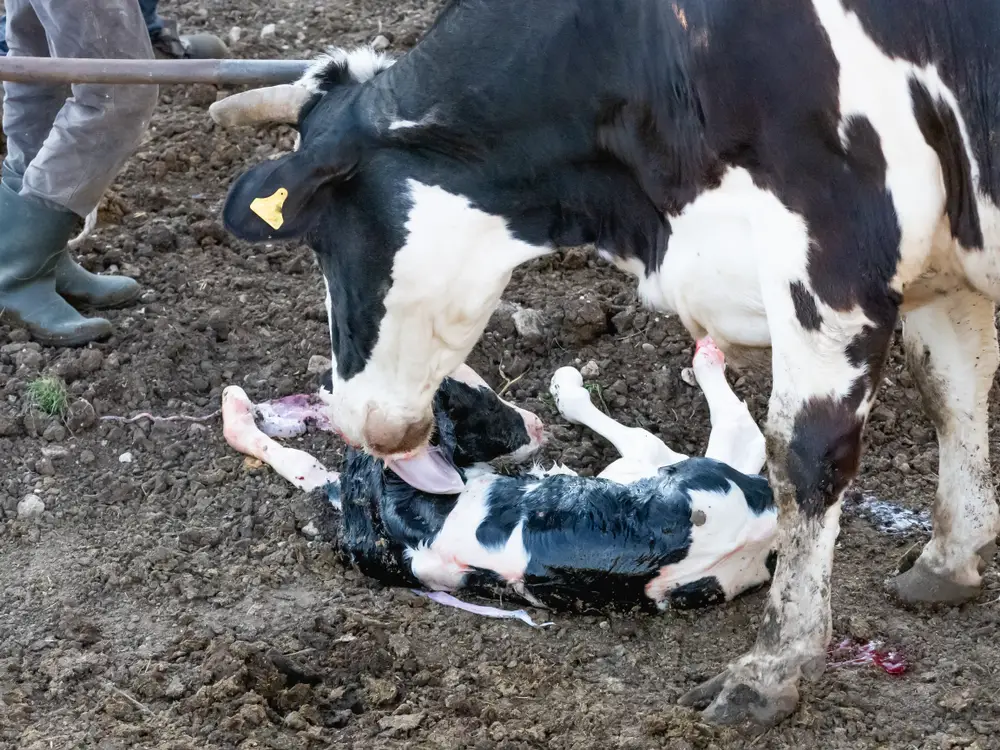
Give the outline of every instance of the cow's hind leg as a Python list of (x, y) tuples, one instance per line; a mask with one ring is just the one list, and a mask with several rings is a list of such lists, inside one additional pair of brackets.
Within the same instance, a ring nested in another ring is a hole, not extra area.
[(682, 697), (683, 704), (707, 708), (703, 714), (710, 722), (730, 724), (749, 720), (770, 725), (790, 715), (798, 703), (800, 677), (817, 678), (825, 668), (826, 647), (831, 636), (830, 587), (835, 542), (838, 536), (842, 494), (856, 474), (860, 458), (862, 434), (897, 318), (896, 302), (884, 283), (870, 289), (851, 289), (853, 298), (866, 300), (866, 309), (843, 302), (834, 310), (808, 287), (808, 274), (794, 262), (806, 257), (807, 238), (786, 239), (782, 252), (767, 258), (769, 265), (762, 274), (773, 348), (773, 383), (766, 434), (770, 483), (779, 510), (778, 562), (755, 646), (716, 677)]
[(927, 412), (936, 427), (939, 446), (939, 484), (933, 512), (934, 529), (932, 538), (911, 568), (889, 581), (889, 590), (905, 602), (961, 603), (978, 595), (983, 567), (992, 558), (1000, 525), (1000, 515), (992, 487), (988, 434), (988, 396), (999, 361), (994, 303), (973, 291), (961, 291), (912, 312), (904, 318), (903, 338), (908, 363)]

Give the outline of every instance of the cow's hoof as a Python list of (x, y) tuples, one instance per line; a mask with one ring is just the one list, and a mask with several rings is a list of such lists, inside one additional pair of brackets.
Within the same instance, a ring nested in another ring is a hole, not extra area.
[(740, 666), (732, 666), (725, 671), (682, 696), (679, 701), (680, 705), (701, 709), (703, 718), (710, 723), (721, 725), (730, 725), (751, 722), (764, 726), (772, 726), (782, 721), (794, 712), (799, 699), (796, 681), (786, 681), (765, 689), (759, 681), (753, 679)]
[(976, 598), (980, 592), (980, 587), (958, 583), (947, 577), (933, 571), (919, 558), (910, 568), (886, 581), (886, 588), (893, 597), (906, 604), (935, 604), (958, 605)]

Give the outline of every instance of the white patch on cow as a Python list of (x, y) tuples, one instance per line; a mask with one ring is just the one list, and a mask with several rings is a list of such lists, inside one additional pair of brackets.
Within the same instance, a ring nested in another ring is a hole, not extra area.
[(466, 489), (459, 497), (454, 508), (446, 519), (440, 531), (429, 545), (423, 545), (406, 551), (414, 575), (428, 588), (448, 591), (458, 589), (471, 568), (493, 571), (510, 583), (521, 581), (529, 561), (529, 556), (523, 542), (523, 521), (516, 525), (511, 535), (502, 546), (487, 548), (478, 541), (476, 531), (488, 515), (489, 509), (488, 497), (496, 477), (482, 476), (468, 483)]
[(389, 123), (389, 130), (396, 130), (420, 127), (421, 125), (420, 121), (406, 120), (397, 120)]
[(385, 310), (372, 354), (363, 371), (345, 382), (334, 377), (334, 392), (330, 400), (336, 423), (351, 442), (363, 445), (365, 424), (373, 409), (384, 409), (383, 420), (395, 425), (407, 425), (430, 419), (431, 401), (442, 380), (462, 364), (483, 332), (516, 266), (552, 251), (548, 248), (531, 245), (513, 237), (504, 219), (473, 207), (467, 199), (437, 187), (409, 180), (411, 206), (406, 224), (407, 240), (394, 257), (391, 288), (384, 299)]
[(906, 61), (886, 55), (866, 33), (856, 13), (846, 11), (839, 0), (814, 0), (814, 5), (839, 64), (839, 88), (842, 132), (852, 116), (861, 116), (868, 120), (879, 136), (881, 148), (886, 160), (886, 185), (892, 197), (901, 232), (901, 264), (895, 283), (897, 291), (905, 292), (905, 287), (924, 267), (931, 250), (933, 238), (943, 212), (945, 193), (940, 165), (937, 155), (927, 143), (914, 116), (909, 82), (912, 77), (920, 80), (935, 97), (947, 100), (947, 92), (936, 72), (929, 68), (919, 68)]
[(689, 492), (692, 516), (704, 514), (704, 523), (691, 526), (691, 543), (685, 558), (679, 562), (662, 567), (658, 575), (645, 586), (646, 595), (655, 602), (663, 603), (670, 592), (678, 587), (706, 577), (716, 576), (728, 599), (752, 586), (766, 582), (771, 577), (765, 565), (768, 551), (776, 544), (777, 512), (773, 508), (758, 516), (751, 511), (741, 490), (730, 482), (729, 490), (725, 494), (707, 490), (693, 490)]
[[(329, 282), (324, 275), (325, 303), (328, 319), (328, 335), (330, 339), (331, 351), (333, 347), (333, 338), (332, 340), (333, 325), (332, 296), (330, 291)], [(336, 353), (334, 352), (331, 360), (332, 366), (335, 372), (337, 366), (336, 359)]]
[(961, 585), (978, 586), (981, 580), (976, 551), (995, 539), (1000, 530), (1000, 514), (995, 499), (989, 454), (988, 396), (1000, 361), (993, 302), (975, 292), (969, 290), (955, 293), (907, 314), (904, 320), (903, 339), (908, 366), (924, 398), (925, 409), (937, 428), (939, 448), (939, 489), (933, 512), (934, 534), (919, 558), (929, 570)]
[[(788, 284), (798, 281), (808, 287), (807, 259), (810, 240), (804, 219), (786, 207), (774, 194), (755, 185), (749, 173), (743, 168), (728, 168), (718, 188), (705, 192), (671, 219), (672, 231), (670, 245), (661, 268), (639, 283), (643, 297), (653, 301), (654, 308), (676, 313), (695, 339), (709, 335), (726, 355), (730, 347), (765, 348), (771, 345), (773, 334), (768, 320), (773, 313), (782, 318), (778, 325), (791, 357), (780, 357), (773, 362), (775, 393), (791, 393), (792, 384), (803, 400), (812, 397), (844, 398), (865, 369), (852, 366), (844, 354), (844, 345), (870, 322), (859, 308), (848, 312), (835, 312), (816, 297), (815, 302), (824, 322), (819, 331), (806, 331), (798, 323)], [(783, 405), (781, 411), (788, 414), (796, 412), (799, 403)], [(870, 406), (863, 402), (859, 413), (864, 413)]]
[(321, 83), (331, 67), (345, 68), (354, 83), (364, 83), (394, 64), (395, 60), (383, 53), (375, 50), (369, 45), (349, 50), (338, 47), (329, 47), (325, 53), (318, 56), (296, 83), (314, 93), (322, 93)]
[(670, 217), (672, 231), (668, 251), (660, 268), (638, 284), (640, 297), (656, 309), (676, 313), (694, 339), (709, 335), (725, 353), (734, 345), (746, 348), (766, 348), (770, 346), (770, 336), (758, 274), (759, 254), (770, 251), (773, 241), (792, 233), (779, 227), (796, 222), (769, 193), (757, 187), (746, 169), (733, 168), (726, 171), (718, 188), (702, 193), (676, 216)]
[[(977, 203), (985, 251), (958, 252), (958, 262), (966, 279), (978, 290), (996, 302), (1000, 302), (1000, 209), (987, 198), (981, 191), (977, 191), (978, 197)], [(970, 161), (974, 161), (970, 154)]]
[(646, 268), (644, 263), (640, 259), (633, 256), (625, 257), (613, 254), (607, 250), (599, 248), (597, 252), (599, 258), (609, 263), (624, 273), (631, 275), (639, 279), (645, 278), (646, 274)]

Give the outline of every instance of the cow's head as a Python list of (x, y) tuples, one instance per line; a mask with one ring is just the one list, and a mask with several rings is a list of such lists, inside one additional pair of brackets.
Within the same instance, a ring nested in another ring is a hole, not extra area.
[[(254, 242), (305, 238), (316, 252), (325, 280), (335, 372), (330, 400), (334, 418), (347, 440), (382, 458), (405, 454), (426, 445), (433, 429), (432, 399), (443, 379), (461, 365), (481, 335), (515, 267), (556, 247), (595, 242), (619, 255), (635, 256), (654, 269), (669, 231), (660, 211), (691, 185), (677, 177), (700, 164), (689, 113), (678, 113), (677, 99), (689, 95), (685, 87), (671, 86), (639, 99), (631, 89), (664, 78), (662, 73), (635, 75), (614, 56), (635, 44), (616, 27), (629, 3), (599, 4), (619, 14), (613, 19), (600, 16), (574, 1), (523, 5), (531, 24), (511, 23), (518, 15), (504, 3), (451, 3), (421, 44), (395, 63), (369, 50), (331, 50), (296, 84), (245, 92), (213, 104), (213, 118), (226, 125), (268, 121), (295, 124), (300, 136), (297, 151), (251, 168), (232, 184), (224, 209), (225, 227), (236, 236)], [(620, 37), (612, 54), (574, 37), (608, 32)], [(670, 65), (662, 34), (652, 46), (657, 66)], [(656, 126), (670, 116), (675, 139), (661, 138)]]

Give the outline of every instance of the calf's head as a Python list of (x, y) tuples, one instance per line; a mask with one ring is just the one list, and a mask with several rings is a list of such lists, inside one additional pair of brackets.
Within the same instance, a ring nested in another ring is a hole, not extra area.
[[(656, 30), (676, 18), (656, 0), (633, 3), (557, 0), (545, 4), (516, 0), (511, 3), (452, 3), (416, 48), (395, 63), (369, 50), (330, 50), (295, 84), (245, 92), (213, 104), (212, 115), (222, 125), (283, 121), (299, 129), (298, 150), (249, 169), (232, 184), (224, 209), (224, 225), (236, 236), (255, 243), (304, 238), (315, 251), (325, 280), (334, 368), (330, 412), (348, 441), (383, 459), (423, 448), (433, 432), (433, 398), (442, 380), (462, 363), (480, 337), (515, 267), (559, 247), (593, 243), (656, 267), (668, 230), (660, 206), (670, 206), (699, 152), (675, 100), (686, 96), (686, 87), (662, 81), (661, 68), (670, 71), (669, 38)], [(637, 28), (647, 37), (655, 69), (644, 71), (630, 56)], [(660, 139), (656, 127), (670, 119), (672, 129), (685, 137)], [(607, 53), (590, 37), (612, 34)], [(635, 87), (653, 86), (654, 94), (636, 97)], [(510, 23), (523, 14), (532, 24)]]
[[(537, 415), (504, 400), (472, 369), (463, 364), (441, 382), (432, 403), (435, 419), (434, 441), (438, 459), (463, 469), (498, 459), (507, 459), (519, 463), (536, 453), (545, 441), (544, 424)], [(434, 471), (442, 478), (447, 469), (439, 463), (436, 467), (421, 456), (416, 459), (389, 459), (387, 465), (414, 487), (437, 493), (425, 472)], [(320, 375), (320, 392), (326, 397), (332, 386), (332, 369)]]

